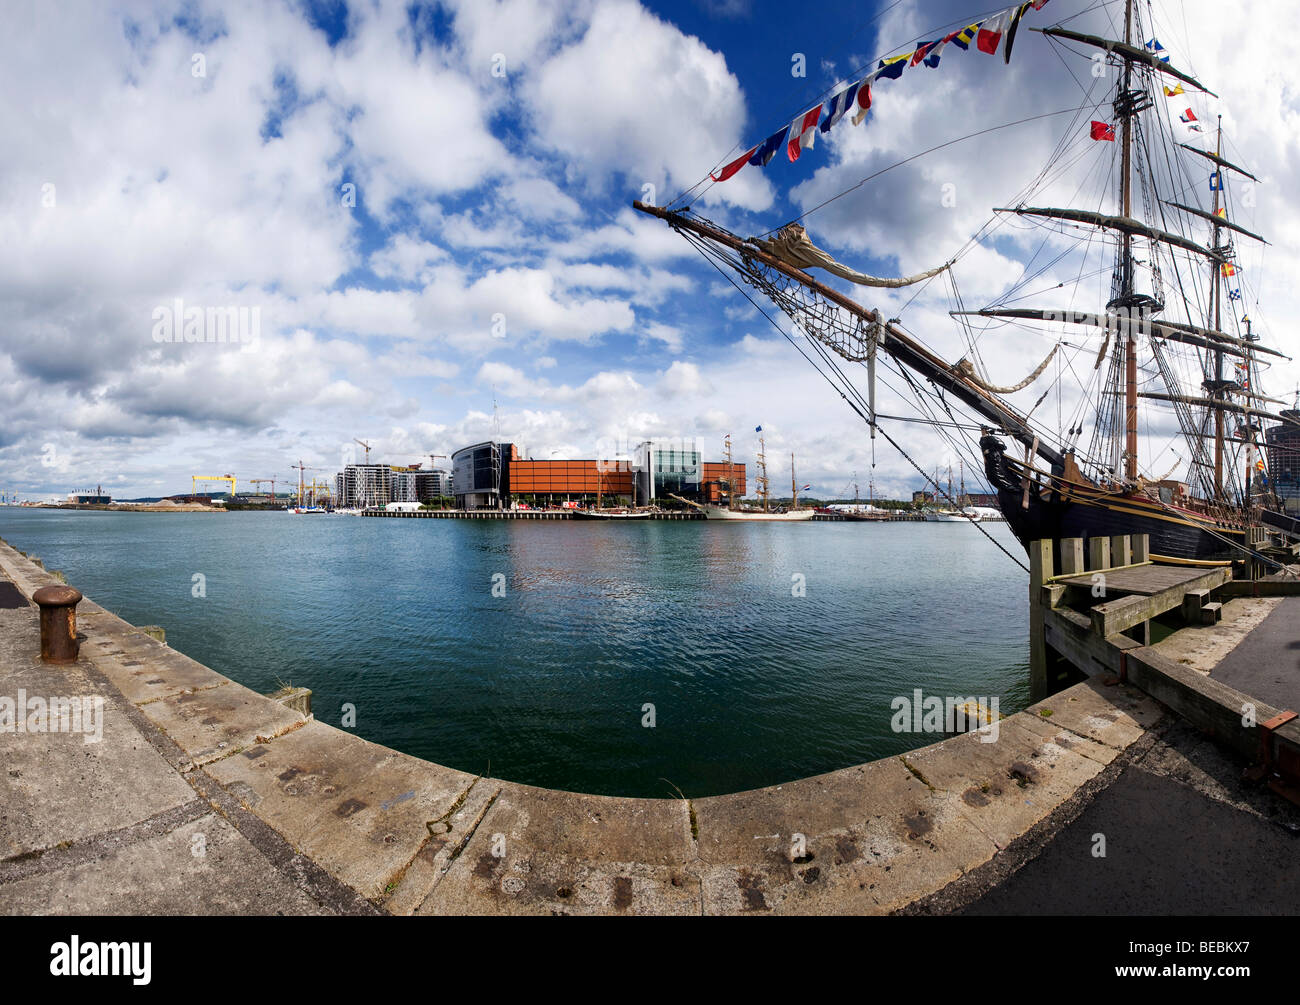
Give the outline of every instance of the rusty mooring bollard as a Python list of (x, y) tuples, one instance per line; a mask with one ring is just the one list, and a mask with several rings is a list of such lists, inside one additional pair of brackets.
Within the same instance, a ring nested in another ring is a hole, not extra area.
[(79, 649), (76, 627), (76, 605), (84, 598), (77, 589), (64, 585), (41, 587), (33, 593), (32, 598), (40, 608), (40, 657), (43, 662), (60, 664), (76, 662)]

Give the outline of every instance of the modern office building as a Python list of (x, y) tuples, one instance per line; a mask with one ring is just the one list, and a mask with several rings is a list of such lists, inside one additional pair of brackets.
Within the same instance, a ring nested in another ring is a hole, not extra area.
[(656, 500), (676, 495), (688, 498), (700, 497), (704, 478), (703, 467), (697, 441), (693, 439), (657, 439), (642, 442), (635, 448), (633, 464), (636, 475), (636, 502), (641, 505), (648, 505)]
[(635, 495), (634, 473), (627, 461), (583, 460), (534, 460), (512, 459), (509, 463), (509, 479), (510, 493), (515, 499), (533, 505), (551, 506), (576, 501), (585, 503), (600, 500), (606, 505), (631, 504)]
[(747, 493), (745, 463), (703, 462), (701, 500), (717, 504), (725, 502), (729, 498), (740, 499)]
[(457, 508), (465, 509), (499, 509), (508, 500), (510, 493), (510, 465), (517, 455), (513, 444), (488, 441), (463, 448), (452, 455), (452, 478)]
[(646, 505), (661, 499), (671, 507), (674, 494), (691, 500), (721, 502), (732, 496), (738, 499), (746, 493), (746, 468), (743, 463), (703, 462), (695, 439), (665, 439), (644, 441), (631, 452), (631, 458), (537, 460), (521, 456), (515, 444), (489, 441), (460, 449), (452, 455), (451, 485), (443, 487), (442, 494), (454, 494), (458, 509), (495, 509), (521, 505), (541, 507), (569, 505)]
[(1265, 429), (1268, 458), (1268, 472), (1271, 488), (1278, 497), (1286, 513), (1300, 516), (1300, 425), (1293, 424), (1300, 422), (1300, 410), (1288, 409), (1279, 413), (1282, 417), (1292, 421), (1274, 425)]

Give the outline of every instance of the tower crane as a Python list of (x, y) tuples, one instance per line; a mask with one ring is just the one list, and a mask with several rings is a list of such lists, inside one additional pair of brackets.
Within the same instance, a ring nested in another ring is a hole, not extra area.
[(354, 438), (354, 441), (365, 448), (365, 464), (369, 466), (369, 454), (371, 449), (371, 445), (359, 439)]
[(270, 498), (273, 505), (275, 500), (275, 483), (276, 479), (272, 478), (267, 478), (263, 479), (247, 479), (255, 487), (255, 492), (260, 490), (256, 488), (261, 484), (268, 483), (272, 486)]
[(304, 474), (306, 470), (320, 471), (325, 469), (315, 466), (305, 466), (300, 459), (297, 465), (291, 465), (291, 468), (299, 471), (299, 483), (298, 504), (299, 508), (303, 508), (305, 489)]

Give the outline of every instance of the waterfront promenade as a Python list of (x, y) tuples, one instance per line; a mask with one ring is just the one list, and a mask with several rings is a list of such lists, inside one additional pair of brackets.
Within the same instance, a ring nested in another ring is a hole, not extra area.
[[(1274, 795), (1232, 782), (1241, 765), (1189, 731), (1137, 688), (1094, 678), (1001, 721), (997, 743), (969, 733), (894, 757), (760, 790), (700, 799), (632, 799), (574, 794), (474, 776), (383, 748), (252, 691), (176, 652), (87, 599), (79, 605), (80, 658), (63, 666), (39, 663), (37, 614), (25, 600), (55, 577), (0, 543), (0, 696), (96, 696), (103, 699), (102, 740), (92, 744), (76, 733), (0, 733), (0, 911), (9, 914), (79, 913), (418, 914), (476, 913), (609, 914), (879, 913), (969, 910), (1070, 912), (1095, 902), (1126, 910), (1123, 894), (1161, 883), (1160, 909), (1227, 913), (1294, 910), (1297, 813)], [(1200, 855), (1150, 854), (1162, 841), (1186, 849), (1239, 838), (1251, 873), (1220, 872), (1225, 883), (1250, 882), (1250, 903), (1219, 901), (1219, 886), (1187, 882), (1215, 865)], [(1101, 865), (1089, 851), (1090, 814), (1107, 813), (1110, 855)]]

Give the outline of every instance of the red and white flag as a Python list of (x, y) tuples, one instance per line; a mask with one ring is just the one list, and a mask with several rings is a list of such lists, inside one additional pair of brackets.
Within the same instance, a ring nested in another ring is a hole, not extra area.
[(857, 98), (857, 102), (859, 109), (853, 116), (851, 121), (854, 126), (860, 125), (868, 114), (872, 104), (872, 97), (870, 84), (869, 81), (863, 83), (858, 90)]
[(1096, 140), (1115, 141), (1116, 137), (1114, 127), (1107, 123), (1094, 120), (1091, 123), (1091, 139)]
[(816, 131), (823, 105), (819, 103), (799, 117), (795, 119), (791, 125), (787, 145), (787, 151), (788, 157), (791, 162), (797, 161), (803, 148), (811, 148), (815, 145)]
[(1016, 5), (988, 18), (979, 28), (976, 38), (976, 43), (979, 50), (988, 54), (996, 54), (1001, 43), (1002, 38), (1009, 26), (1019, 5)]
[(723, 167), (720, 173), (716, 175), (710, 174), (710, 176), (714, 182), (719, 182), (726, 181), (740, 170), (757, 153), (757, 146), (748, 150), (737, 159)]

